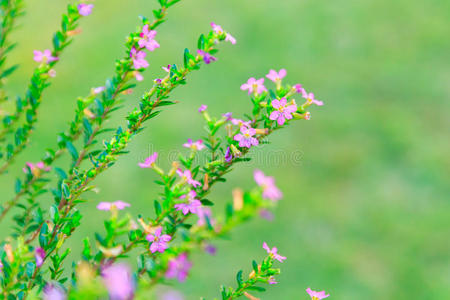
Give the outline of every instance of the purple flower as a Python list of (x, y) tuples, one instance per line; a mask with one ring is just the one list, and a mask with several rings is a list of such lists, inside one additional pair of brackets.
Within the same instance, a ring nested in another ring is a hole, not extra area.
[(314, 98), (314, 94), (312, 93), (307, 93), (306, 90), (302, 89), (302, 97), (306, 99), (308, 103), (312, 103), (318, 105), (318, 106), (322, 106), (323, 104), (323, 102), (318, 100)]
[(171, 236), (164, 234), (160, 234), (162, 233), (162, 229), (163, 228), (159, 227), (155, 230), (154, 234), (150, 234), (146, 236), (146, 238), (150, 243), (151, 241), (150, 250), (153, 253), (158, 252), (162, 253), (168, 248), (168, 244), (167, 244), (172, 238)]
[(270, 70), (268, 74), (266, 76), (268, 79), (276, 83), (282, 82), (280, 81), (285, 77), (287, 73), (285, 69), (282, 69), (278, 72), (274, 70)]
[(227, 147), (224, 158), (227, 163), (228, 161), (228, 163), (232, 161), (233, 157), (231, 153), (231, 151), (230, 147)]
[(183, 295), (180, 292), (173, 290), (167, 292), (162, 295), (160, 300), (184, 300), (184, 299)]
[(234, 136), (234, 140), (239, 142), (239, 147), (242, 147), (251, 148), (251, 146), (255, 146), (259, 144), (259, 140), (254, 137), (253, 137), (256, 133), (255, 129), (250, 127), (250, 128), (243, 126), (240, 129), (240, 133)]
[(207, 105), (202, 104), (198, 110), (198, 112), (201, 112), (199, 113), (206, 111), (207, 107)]
[(273, 213), (270, 211), (266, 209), (261, 209), (259, 212), (260, 217), (269, 221), (273, 221), (274, 217)]
[(40, 247), (39, 247), (35, 249), (35, 258), (36, 266), (39, 267), (44, 263), (44, 261), (46, 254), (44, 249)]
[(134, 47), (130, 50), (130, 57), (132, 58), (134, 69), (138, 69), (147, 68), (149, 65), (147, 61), (145, 60), (146, 54), (147, 56), (146, 52), (138, 50)]
[(193, 150), (201, 150), (205, 148), (205, 145), (204, 145), (202, 140), (199, 140), (195, 142), (192, 141), (192, 139), (188, 139), (188, 142), (184, 144), (183, 143), (183, 147), (189, 148)]
[(310, 296), (312, 300), (320, 300), (329, 297), (329, 294), (325, 294), (325, 291), (323, 291), (317, 292), (312, 290), (308, 287), (306, 290), (306, 291)]
[(272, 120), (277, 120), (277, 121), (279, 125), (283, 125), (284, 124), (286, 119), (290, 120), (291, 119), (293, 118), (291, 114), (297, 111), (297, 106), (294, 102), (294, 104), (287, 105), (287, 101), (286, 98), (283, 98), (279, 100), (276, 99), (272, 101), (272, 107), (277, 110), (275, 110), (271, 113), (269, 118)]
[(138, 42), (139, 47), (142, 48), (146, 48), (150, 51), (154, 51), (155, 49), (160, 47), (159, 43), (155, 40), (154, 39), (157, 33), (157, 31), (149, 29), (149, 25), (147, 23), (143, 28), (142, 32), (140, 34), (141, 39)]
[(151, 156), (147, 157), (143, 163), (138, 163), (138, 166), (142, 168), (152, 168), (157, 160), (158, 154), (157, 152), (154, 152)]
[[(188, 203), (183, 203), (175, 204), (174, 207), (175, 207), (177, 211), (183, 211), (181, 212), (186, 216), (189, 212), (193, 214), (197, 214), (202, 205), (200, 201), (197, 199), (195, 199), (196, 195), (197, 195), (195, 191), (191, 190), (187, 195)], [(186, 198), (186, 195), (184, 195), (179, 198), (182, 199)]]
[(247, 83), (241, 85), (240, 89), (243, 90), (248, 90), (248, 93), (249, 95), (253, 93), (256, 94), (260, 94), (268, 90), (266, 88), (264, 85), (264, 78), (261, 78), (257, 80), (255, 78), (251, 77), (247, 82)]
[(184, 172), (180, 169), (179, 169), (176, 171), (179, 176), (180, 176), (182, 180), (195, 187), (197, 187), (201, 185), (201, 183), (197, 181), (192, 178), (192, 175), (190, 170), (185, 170)]
[(109, 296), (111, 300), (128, 300), (133, 298), (135, 286), (130, 268), (124, 264), (116, 264), (106, 267), (102, 272), (103, 282), (107, 289)]
[(43, 292), (43, 296), (44, 300), (63, 300), (67, 299), (65, 291), (61, 288), (60, 287), (53, 284), (47, 284), (44, 288)]
[(132, 206), (129, 203), (121, 201), (116, 201), (114, 202), (101, 202), (97, 205), (97, 209), (100, 210), (108, 211), (113, 209), (114, 208), (119, 210), (123, 210), (124, 208)]
[(287, 258), (282, 256), (277, 253), (277, 248), (275, 247), (274, 246), (271, 250), (268, 246), (266, 242), (264, 242), (263, 245), (263, 247), (271, 257), (279, 261), (280, 262), (284, 262), (282, 261), (286, 259)]
[(182, 253), (177, 257), (170, 260), (169, 259), (167, 272), (165, 273), (165, 277), (169, 279), (176, 278), (181, 282), (185, 281), (192, 266), (192, 263), (188, 260), (187, 253)]
[(233, 119), (232, 116), (232, 112), (228, 112), (222, 115), (222, 117), (224, 117), (227, 121), (231, 121)]
[(255, 170), (254, 173), (254, 178), (257, 184), (263, 189), (263, 193), (262, 195), (264, 198), (276, 201), (280, 200), (282, 197), (282, 193), (276, 186), (274, 177), (269, 176), (265, 176), (263, 172), (259, 170)]
[(95, 6), (92, 4), (88, 4), (82, 3), (77, 6), (78, 10), (78, 13), (83, 16), (87, 16), (91, 14), (92, 10), (92, 8)]
[(52, 54), (51, 50), (47, 49), (42, 52), (37, 50), (35, 50), (33, 51), (34, 57), (33, 59), (37, 62), (49, 63), (55, 61), (59, 59), (58, 57), (52, 56)]
[(200, 55), (200, 56), (206, 64), (210, 64), (212, 62), (217, 60), (216, 58), (209, 53), (205, 51), (201, 50), (197, 50), (198, 55)]
[(211, 255), (215, 255), (217, 251), (217, 248), (214, 246), (210, 244), (206, 244), (204, 248), (205, 252), (206, 252)]

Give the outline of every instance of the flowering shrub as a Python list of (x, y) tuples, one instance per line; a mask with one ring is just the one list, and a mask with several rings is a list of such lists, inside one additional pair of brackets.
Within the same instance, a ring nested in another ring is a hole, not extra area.
[[(48, 299), (95, 299), (109, 296), (110, 299), (144, 298), (157, 285), (176, 280), (185, 281), (193, 264), (189, 258), (191, 252), (197, 250), (216, 253), (211, 241), (227, 234), (235, 227), (255, 216), (271, 217), (271, 210), (283, 196), (273, 178), (258, 170), (254, 171), (255, 189), (247, 191), (234, 190), (223, 214), (213, 214), (209, 207), (215, 203), (207, 198), (216, 183), (225, 181), (225, 177), (238, 163), (248, 161), (247, 155), (255, 146), (266, 143), (268, 136), (296, 120), (310, 120), (309, 106), (323, 104), (299, 84), (291, 85), (283, 82), (287, 70), (270, 70), (266, 77), (274, 83), (266, 86), (265, 78), (250, 78), (240, 89), (248, 92), (251, 108), (244, 119), (236, 118), (229, 112), (219, 117), (211, 116), (206, 105), (202, 105), (198, 110), (206, 125), (206, 141), (188, 138), (183, 151), (167, 171), (158, 166), (158, 152), (154, 153), (136, 166), (156, 172), (161, 192), (153, 204), (154, 215), (133, 216), (125, 211), (133, 204), (119, 201), (97, 203), (98, 214), (107, 214), (103, 232), (95, 234), (95, 242), (86, 237), (81, 243), (82, 255), (71, 264), (67, 258), (71, 250), (64, 245), (79, 226), (83, 217), (77, 208), (90, 199), (86, 192), (93, 190), (96, 177), (112, 167), (127, 151), (128, 145), (150, 120), (158, 116), (168, 106), (176, 104), (170, 97), (173, 90), (186, 83), (190, 73), (217, 60), (218, 47), (221, 42), (236, 44), (236, 39), (219, 25), (211, 22), (211, 30), (205, 34), (200, 34), (196, 51), (184, 50), (182, 64), (173, 64), (163, 67), (163, 74), (141, 98), (140, 105), (126, 115), (127, 127), (106, 128), (106, 120), (119, 109), (123, 94), (127, 94), (143, 77), (142, 73), (149, 67), (149, 53), (158, 49), (157, 28), (165, 21), (169, 8), (181, 0), (159, 0), (159, 9), (155, 10), (153, 20), (142, 18), (139, 28), (127, 37), (124, 56), (115, 62), (115, 72), (102, 86), (93, 88), (87, 96), (78, 98), (74, 117), (68, 128), (57, 136), (57, 146), (47, 149), (40, 162), (28, 162), (23, 168), (23, 177), (15, 180), (15, 196), (0, 205), (0, 222), (9, 216), (14, 206), (18, 212), (13, 218), (16, 223), (14, 231), (2, 243), (0, 252), (1, 270), (1, 292), (5, 299), (23, 299), (37, 297)], [(93, 12), (94, 4), (77, 2), (69, 5), (61, 20), (61, 27), (54, 35), (51, 49), (35, 50), (32, 58), (37, 64), (25, 95), (18, 98), (13, 110), (3, 117), (0, 133), (0, 174), (4, 175), (30, 141), (45, 90), (56, 75), (55, 66), (61, 59), (64, 50), (80, 32), (79, 21)], [(236, 275), (237, 287), (221, 287), (221, 299), (235, 299), (242, 296), (252, 299), (257, 299), (252, 293), (264, 291), (263, 284), (277, 284), (278, 265), (286, 260), (275, 247), (271, 248), (264, 241), (261, 246), (268, 253), (260, 262), (253, 261), (248, 272), (239, 271)], [(22, 14), (22, 0), (1, 1), (2, 29), (0, 40), (0, 55), (1, 83), (16, 67), (4, 67), (6, 55), (12, 48), (9, 38), (15, 19)], [(43, 206), (37, 198), (43, 195), (52, 196), (55, 202), (49, 207)], [(68, 153), (72, 163), (66, 168), (56, 166), (58, 160)], [(329, 297), (323, 292), (314, 292), (308, 288), (307, 292), (313, 300)], [(137, 265), (127, 265), (124, 258), (136, 255)], [(201, 151), (207, 158), (206, 163), (198, 163), (196, 158)], [(59, 179), (54, 187), (49, 179), (55, 173)], [(99, 143), (110, 131), (114, 132), (105, 142)], [(0, 104), (8, 99), (3, 92)]]

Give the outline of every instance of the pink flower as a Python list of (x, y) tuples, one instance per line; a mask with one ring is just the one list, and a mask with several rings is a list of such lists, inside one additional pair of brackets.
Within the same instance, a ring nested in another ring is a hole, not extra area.
[(34, 57), (33, 59), (37, 62), (49, 63), (55, 61), (59, 59), (58, 57), (52, 56), (52, 54), (51, 50), (47, 49), (42, 52), (37, 50), (35, 50), (33, 51)]
[(282, 99), (278, 100), (276, 99), (272, 101), (272, 107), (277, 110), (275, 110), (271, 113), (269, 118), (272, 120), (277, 120), (277, 121), (279, 125), (283, 125), (284, 124), (286, 119), (290, 120), (291, 119), (293, 118), (291, 114), (297, 111), (297, 106), (294, 102), (294, 104), (287, 105), (287, 99), (283, 97)]
[(151, 156), (147, 157), (143, 163), (138, 163), (138, 166), (142, 168), (152, 168), (154, 165), (158, 157), (158, 153), (156, 152), (154, 152)]
[(35, 258), (36, 266), (39, 267), (44, 263), (44, 260), (46, 256), (45, 250), (43, 248), (39, 247), (35, 249)]
[(45, 166), (44, 162), (39, 162), (35, 164), (31, 163), (32, 162), (27, 162), (25, 167), (22, 169), (25, 174), (26, 172), (26, 175), (29, 171), (30, 170), (33, 175), (40, 175), (41, 172), (47, 172), (51, 170), (51, 168)]
[(101, 202), (97, 205), (97, 209), (100, 210), (108, 211), (113, 209), (114, 208), (120, 210), (122, 210), (126, 208), (131, 206), (129, 203), (121, 201), (117, 201), (113, 202)]
[(77, 6), (79, 14), (83, 16), (87, 16), (91, 14), (92, 10), (92, 8), (95, 6), (92, 4), (88, 4), (82, 3)]
[(232, 118), (231, 121), (232, 124), (235, 125), (236, 125), (240, 127), (244, 126), (246, 127), (250, 127), (251, 121), (244, 121), (240, 119), (238, 119)]
[(306, 99), (309, 104), (313, 103), (314, 104), (319, 105), (317, 106), (322, 106), (323, 104), (323, 102), (318, 100), (314, 98), (314, 94), (312, 93), (307, 93), (306, 90), (302, 89), (302, 97)]
[(150, 250), (153, 253), (158, 252), (162, 253), (168, 248), (168, 244), (167, 244), (172, 238), (171, 236), (164, 234), (162, 236), (162, 229), (163, 228), (159, 227), (155, 230), (154, 234), (150, 234), (146, 236), (146, 238), (150, 243), (151, 241)]
[[(183, 203), (175, 204), (174, 207), (175, 207), (177, 211), (182, 211), (183, 215), (187, 215), (188, 213), (197, 214), (202, 205), (200, 201), (197, 199), (195, 199), (196, 195), (197, 195), (195, 191), (191, 190), (188, 194), (187, 197), (188, 203)], [(184, 195), (179, 198), (182, 199), (186, 198), (186, 195)]]
[(306, 112), (304, 116), (305, 120), (310, 120), (311, 118), (311, 113), (310, 112)]
[(101, 272), (102, 277), (110, 298), (112, 300), (128, 300), (133, 298), (134, 294), (135, 285), (132, 274), (130, 269), (127, 265), (123, 264), (115, 264), (107, 267)]
[(134, 69), (138, 69), (147, 68), (149, 65), (147, 61), (145, 60), (146, 54), (144, 51), (140, 51), (133, 47), (130, 52), (130, 57), (132, 58)]
[(259, 144), (259, 140), (254, 137), (253, 137), (256, 133), (255, 129), (250, 127), (242, 126), (240, 129), (240, 133), (234, 136), (234, 140), (239, 142), (239, 147), (242, 147), (251, 148), (251, 146), (255, 146)]
[(106, 90), (106, 87), (104, 86), (99, 86), (101, 87), (97, 87), (92, 90), (93, 94), (98, 94)]
[(329, 294), (325, 294), (325, 291), (323, 291), (317, 292), (312, 290), (308, 287), (306, 290), (306, 291), (310, 296), (312, 300), (320, 300), (329, 297)]
[(277, 248), (275, 247), (274, 246), (271, 250), (268, 246), (266, 242), (264, 242), (263, 245), (263, 247), (271, 257), (279, 261), (280, 262), (284, 262), (282, 261), (286, 259), (287, 258), (282, 256), (277, 253)]
[(168, 268), (165, 274), (165, 277), (169, 279), (173, 278), (177, 278), (180, 282), (184, 282), (185, 281), (192, 266), (192, 263), (188, 260), (187, 253), (182, 253), (177, 257), (170, 260), (169, 260), (168, 264)]
[(205, 148), (205, 145), (204, 145), (202, 140), (199, 140), (195, 142), (192, 141), (192, 139), (188, 139), (188, 143), (183, 144), (183, 147), (189, 148), (193, 150), (201, 150)]
[(220, 35), (225, 33), (221, 26), (214, 23), (215, 22), (210, 22), (212, 23), (210, 24), (213, 30), (216, 34)]
[(198, 110), (198, 112), (201, 112), (199, 113), (206, 111), (207, 107), (207, 105), (202, 104)]
[(227, 41), (234, 45), (235, 43), (236, 45), (236, 40), (231, 34), (227, 33), (225, 40), (226, 41)]
[(293, 86), (293, 87), (297, 93), (301, 93), (305, 90), (303, 89), (301, 84), (297, 84)]
[(217, 60), (217, 58), (213, 56), (209, 53), (205, 51), (201, 50), (197, 50), (198, 55), (202, 58), (205, 63), (206, 64), (210, 64), (212, 62)]
[(185, 170), (184, 172), (180, 169), (179, 169), (176, 171), (179, 176), (180, 176), (182, 180), (195, 187), (197, 187), (201, 185), (201, 183), (197, 181), (192, 178), (192, 175), (190, 170)]
[(214, 225), (215, 221), (212, 217), (212, 213), (210, 208), (208, 207), (203, 207), (203, 206), (198, 209), (198, 213), (197, 214), (199, 218), (198, 222), (197, 220), (197, 225), (199, 226), (203, 226), (207, 224), (207, 220), (209, 220), (210, 224), (213, 225)]
[(159, 43), (155, 40), (154, 39), (157, 33), (157, 31), (149, 29), (149, 25), (147, 23), (143, 28), (142, 32), (140, 34), (141, 39), (138, 42), (139, 47), (142, 48), (146, 47), (149, 51), (153, 51), (156, 49), (160, 47)]
[(269, 176), (265, 176), (263, 172), (259, 170), (255, 170), (254, 173), (254, 178), (257, 184), (263, 189), (263, 194), (261, 195), (265, 198), (275, 201), (280, 200), (282, 197), (282, 193), (275, 185), (275, 181), (274, 177)]
[(135, 74), (135, 79), (138, 81), (143, 81), (144, 79), (143, 75), (140, 73), (136, 71)]
[(207, 243), (204, 247), (205, 252), (206, 252), (211, 255), (215, 255), (217, 251), (217, 249), (214, 245), (208, 244)]
[(51, 284), (47, 284), (44, 288), (43, 292), (43, 296), (44, 300), (63, 300), (67, 299), (65, 291), (61, 288), (55, 285)]
[(243, 90), (248, 90), (248, 93), (249, 95), (253, 93), (256, 94), (260, 94), (267, 90), (265, 86), (264, 85), (264, 78), (261, 78), (257, 80), (256, 79), (252, 77), (251, 79), (250, 77), (246, 84), (241, 85), (240, 89)]
[(171, 67), (170, 63), (167, 67), (162, 67), (162, 69), (168, 73), (170, 72)]
[(282, 82), (280, 81), (285, 77), (287, 73), (285, 69), (282, 69), (278, 72), (274, 70), (270, 70), (268, 74), (266, 76), (268, 79), (276, 83)]

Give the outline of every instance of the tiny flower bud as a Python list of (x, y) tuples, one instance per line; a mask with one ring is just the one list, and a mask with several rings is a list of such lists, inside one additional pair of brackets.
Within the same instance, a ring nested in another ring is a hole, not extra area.
[(244, 292), (244, 296), (249, 299), (252, 300), (260, 300), (260, 298), (255, 297), (248, 293), (249, 292)]
[(235, 211), (240, 211), (243, 207), (243, 192), (241, 189), (237, 188), (235, 190), (234, 188), (232, 192), (233, 200), (233, 207)]
[(88, 108), (87, 108), (83, 110), (83, 112), (87, 117), (92, 119), (95, 118), (95, 114), (91, 112)]
[(170, 170), (168, 175), (170, 176), (168, 177), (172, 177), (176, 172), (180, 165), (179, 164), (177, 161), (173, 161), (175, 162), (172, 162), (172, 166), (171, 170)]
[(269, 134), (268, 133), (268, 128), (264, 128), (262, 129), (256, 128), (255, 131), (256, 134), (265, 135)]
[(209, 189), (209, 177), (208, 173), (205, 173), (204, 177), (204, 181), (203, 190), (205, 191)]
[(8, 259), (11, 263), (14, 262), (14, 257), (12, 249), (12, 246), (9, 244), (5, 244), (4, 247), (4, 249), (7, 255)]
[(77, 29), (69, 31), (68, 30), (66, 34), (69, 36), (74, 36), (82, 33), (82, 29), (81, 28), (77, 28)]

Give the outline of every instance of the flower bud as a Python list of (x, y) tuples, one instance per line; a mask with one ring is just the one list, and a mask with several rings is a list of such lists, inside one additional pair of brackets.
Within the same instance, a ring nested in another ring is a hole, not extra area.
[(235, 190), (234, 188), (232, 192), (233, 200), (233, 207), (235, 211), (240, 211), (243, 207), (244, 202), (243, 199), (243, 192), (241, 189), (237, 188)]

